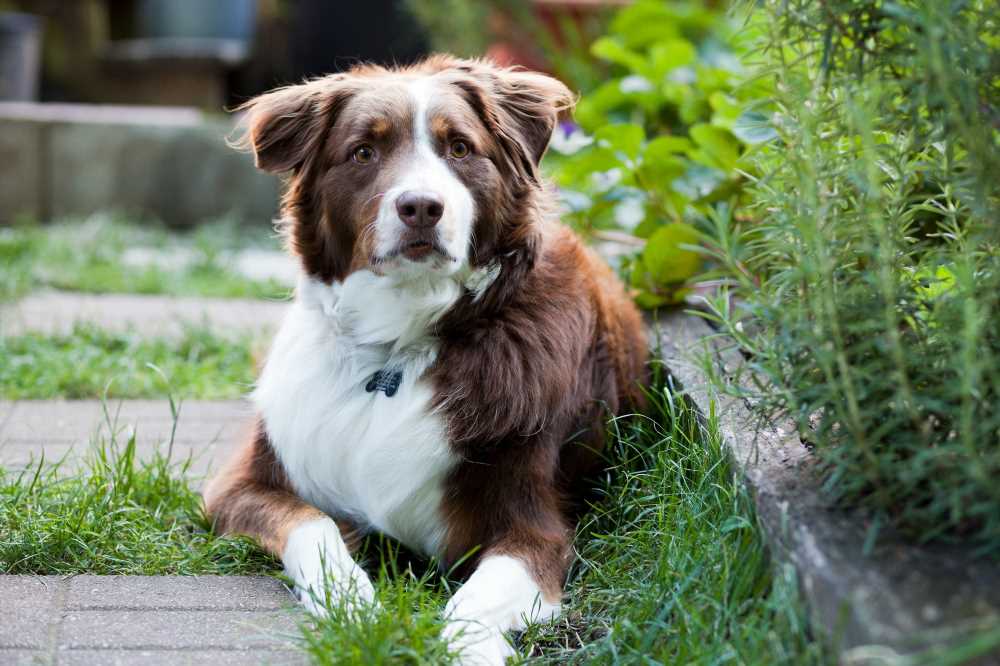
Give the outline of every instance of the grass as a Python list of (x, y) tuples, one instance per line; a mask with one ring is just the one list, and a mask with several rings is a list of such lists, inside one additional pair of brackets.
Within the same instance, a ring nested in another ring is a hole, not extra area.
[(90, 398), (147, 398), (163, 396), (168, 388), (179, 397), (189, 399), (216, 399), (237, 398), (246, 393), (253, 380), (254, 367), (252, 339), (246, 335), (238, 338), (218, 337), (204, 327), (188, 327), (178, 338), (146, 338), (134, 332), (109, 332), (93, 326), (78, 324), (69, 335), (28, 334), (0, 339), (0, 397), (5, 399)]
[(57, 465), (40, 464), (19, 474), (0, 469), (0, 572), (7, 574), (119, 574), (142, 575), (183, 574), (259, 574), (274, 571), (277, 564), (247, 539), (215, 536), (202, 510), (200, 497), (184, 479), (189, 461), (174, 462), (166, 452), (147, 462), (137, 460), (134, 436), (120, 445), (114, 441), (101, 442), (87, 457), (79, 474), (68, 475)]
[[(236, 270), (232, 259), (238, 251), (250, 248), (279, 249), (268, 229), (251, 229), (224, 222), (201, 225), (191, 233), (170, 233), (154, 225), (127, 224), (105, 216), (95, 216), (87, 220), (42, 226), (26, 224), (0, 230), (0, 300), (12, 300), (40, 287), (96, 293), (130, 293), (217, 297), (283, 298), (290, 292), (289, 286), (274, 279), (258, 280), (250, 279)], [(136, 257), (136, 253), (161, 257), (159, 261)], [(134, 259), (126, 262), (130, 250)]]
[[(714, 422), (702, 427), (690, 409), (662, 385), (652, 393), (654, 408), (652, 418), (629, 417), (612, 424), (614, 442), (609, 476), (601, 486), (601, 497), (581, 524), (576, 542), (579, 556), (569, 581), (563, 618), (551, 624), (533, 627), (519, 638), (519, 649), (529, 664), (599, 663), (790, 664), (832, 664), (831, 653), (809, 637), (792, 573), (783, 570), (775, 577), (756, 521), (753, 504), (727, 460)], [(351, 622), (344, 607), (333, 604), (330, 619), (303, 627), (304, 645), (316, 664), (442, 663), (444, 646), (438, 641), (440, 611), (454, 585), (423, 563), (399, 562), (394, 548), (380, 539), (368, 544), (369, 569), (377, 575), (376, 589), (382, 610), (365, 610), (361, 622)]]
[[(579, 557), (570, 578), (563, 619), (531, 629), (518, 640), (527, 663), (663, 663), (828, 664), (830, 654), (808, 635), (791, 574), (773, 575), (749, 497), (727, 461), (714, 424), (700, 425), (691, 410), (662, 385), (653, 392), (652, 418), (628, 417), (613, 423), (612, 469), (600, 487), (600, 497), (581, 525), (576, 543)], [(66, 476), (39, 466), (22, 474), (3, 473), (0, 477), (0, 571), (7, 573), (263, 573), (275, 571), (277, 565), (246, 540), (213, 537), (202, 514), (198, 496), (184, 479), (185, 463), (171, 463), (166, 452), (147, 463), (136, 460), (134, 439), (119, 447), (113, 442), (99, 442), (80, 475)], [(359, 621), (350, 621), (343, 607), (332, 605), (329, 619), (302, 623), (302, 646), (316, 664), (446, 663), (447, 648), (439, 639), (442, 608), (455, 583), (438, 573), (432, 563), (407, 558), (396, 544), (374, 536), (366, 542), (361, 558), (375, 578), (381, 610), (365, 609)]]

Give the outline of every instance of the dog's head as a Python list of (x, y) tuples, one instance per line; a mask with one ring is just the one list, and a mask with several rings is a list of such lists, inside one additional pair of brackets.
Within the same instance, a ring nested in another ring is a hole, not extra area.
[(366, 66), (264, 94), (247, 103), (245, 144), (253, 150), (258, 168), (291, 174), (283, 207), (292, 249), (301, 257), (305, 271), (324, 281), (341, 280), (358, 269), (402, 276), (436, 273), (453, 274), (465, 268), (485, 266), (502, 254), (513, 253), (533, 235), (536, 216), (529, 211), (540, 188), (538, 165), (550, 139), (559, 112), (572, 106), (572, 95), (561, 82), (544, 75), (438, 55), (412, 67), (397, 69)]

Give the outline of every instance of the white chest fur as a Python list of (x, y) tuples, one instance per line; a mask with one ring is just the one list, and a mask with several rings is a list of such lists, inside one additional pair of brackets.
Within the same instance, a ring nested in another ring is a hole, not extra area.
[[(331, 287), (303, 278), (294, 303), (275, 340), (253, 397), (270, 439), (295, 491), (306, 501), (334, 516), (347, 517), (400, 540), (409, 547), (430, 555), (439, 551), (445, 529), (439, 513), (443, 480), (455, 460), (449, 448), (444, 418), (432, 410), (433, 389), (421, 377), (434, 360), (438, 349), (427, 333), (430, 324), (448, 310), (462, 292), (461, 282), (453, 278), (403, 285), (364, 270)], [(390, 398), (380, 391), (366, 392), (365, 385), (375, 372), (387, 368), (403, 371), (398, 392)]]

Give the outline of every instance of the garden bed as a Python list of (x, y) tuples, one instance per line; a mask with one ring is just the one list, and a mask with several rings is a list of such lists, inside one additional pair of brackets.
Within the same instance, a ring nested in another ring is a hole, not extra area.
[(994, 561), (978, 557), (971, 547), (915, 545), (896, 536), (888, 526), (876, 527), (877, 541), (870, 516), (861, 511), (833, 508), (821, 495), (818, 476), (813, 473), (814, 459), (792, 422), (764, 422), (744, 400), (717, 394), (692, 358), (704, 352), (706, 343), (721, 373), (729, 377), (744, 362), (741, 356), (721, 339), (704, 319), (692, 313), (671, 312), (657, 320), (663, 357), (673, 377), (705, 417), (714, 414), (734, 462), (742, 472), (752, 492), (765, 536), (775, 560), (795, 566), (814, 627), (826, 632), (847, 659), (886, 655), (886, 648), (906, 655), (933, 648), (965, 656), (1000, 655), (1000, 570)]

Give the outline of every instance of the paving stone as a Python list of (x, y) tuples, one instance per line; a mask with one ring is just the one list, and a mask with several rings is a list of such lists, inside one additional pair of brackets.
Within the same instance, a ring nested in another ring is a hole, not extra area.
[(120, 648), (131, 649), (243, 649), (264, 648), (289, 650), (295, 647), (294, 641), (297, 635), (297, 615), (290, 611), (121, 610), (90, 610), (86, 611), (69, 611), (64, 614), (60, 630), (59, 649), (93, 648), (98, 649)]
[(112, 331), (134, 330), (145, 335), (174, 336), (181, 334), (189, 325), (206, 325), (222, 336), (248, 332), (260, 335), (272, 333), (277, 329), (288, 306), (287, 302), (249, 299), (202, 298), (123, 294), (85, 294), (54, 291), (45, 291), (32, 294), (17, 302), (0, 308), (0, 335), (10, 336), (33, 332), (45, 334), (68, 334), (76, 323), (90, 323)]
[[(60, 578), (56, 576), (0, 576), (0, 648), (30, 648), (43, 649), (48, 647), (50, 643), (52, 621), (56, 616), (55, 612), (57, 596), (60, 592)], [(0, 660), (11, 653), (0, 650)]]
[(47, 666), (53, 663), (50, 651), (44, 650), (36, 650), (8, 649), (0, 648), (0, 664), (7, 666)]
[(96, 609), (141, 610), (165, 609), (182, 610), (272, 610), (294, 608), (294, 600), (280, 580), (267, 577), (235, 576), (103, 576), (82, 575), (70, 579), (65, 608), (69, 610), (92, 610)]
[[(146, 666), (163, 664), (170, 666), (295, 666), (309, 664), (309, 658), (302, 652), (274, 650), (106, 650), (63, 650), (58, 653), (59, 666)], [(0, 652), (0, 661), (5, 657)]]
[[(73, 469), (72, 461), (84, 455), (94, 441), (107, 440), (112, 431), (119, 445), (124, 445), (134, 431), (138, 455), (147, 459), (156, 451), (166, 452), (173, 425), (169, 404), (166, 400), (128, 400), (108, 405), (108, 415), (100, 401), (24, 401), (0, 403), (0, 409), (8, 409), (7, 425), (0, 432), (0, 464), (8, 468), (19, 469), (39, 460), (43, 453), (47, 461), (54, 462), (72, 453), (66, 468)], [(173, 458), (178, 461), (192, 458), (191, 475), (200, 477), (227, 459), (233, 447), (239, 444), (252, 426), (253, 409), (246, 401), (189, 401), (181, 404), (174, 441)]]
[[(134, 431), (139, 441), (168, 441), (172, 431), (174, 419), (168, 400), (125, 400), (103, 404), (98, 400), (33, 400), (17, 401), (3, 435), (7, 440), (19, 440), (88, 441), (96, 436), (105, 437), (113, 432), (120, 442), (125, 442)], [(187, 401), (180, 404), (174, 441), (218, 441), (240, 435), (254, 411), (246, 401)]]
[(10, 401), (0, 401), (0, 442), (2, 440), (4, 428), (10, 417), (14, 409), (15, 403)]
[(294, 286), (298, 280), (299, 268), (295, 260), (286, 253), (271, 250), (247, 249), (236, 254), (233, 262), (236, 270), (250, 279), (261, 280), (273, 279), (282, 284)]

